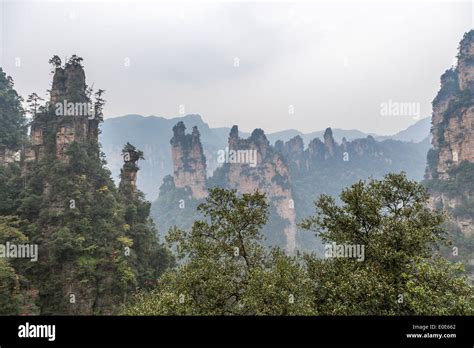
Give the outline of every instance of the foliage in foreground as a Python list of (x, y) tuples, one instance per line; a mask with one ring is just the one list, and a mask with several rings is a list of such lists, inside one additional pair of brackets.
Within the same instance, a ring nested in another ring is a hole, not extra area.
[(279, 249), (268, 250), (261, 244), (262, 240), (260, 230), (267, 220), (268, 208), (264, 195), (258, 192), (238, 197), (235, 191), (216, 188), (211, 190), (206, 202), (197, 207), (207, 220), (196, 221), (189, 232), (175, 228), (170, 232), (168, 240), (176, 245), (178, 257), (183, 261), (177, 269), (166, 272), (160, 280), (160, 285), (149, 294), (140, 293), (134, 304), (125, 309), (124, 314), (135, 315), (223, 315), (227, 314), (242, 315), (306, 315), (317, 314), (312, 301), (312, 286), (304, 266), (296, 258), (287, 256)]
[(318, 259), (314, 255), (288, 256), (278, 249), (267, 250), (261, 246), (261, 227), (266, 223), (268, 208), (264, 195), (257, 193), (237, 196), (236, 192), (222, 189), (212, 189), (205, 203), (199, 205), (199, 210), (206, 220), (196, 221), (189, 232), (176, 229), (171, 230), (169, 241), (175, 243), (181, 262), (179, 267), (164, 274), (156, 288), (148, 293), (140, 292), (122, 313), (129, 315), (329, 315), (411, 315), (415, 314), (434, 315), (461, 315), (474, 313), (473, 291), (460, 265), (451, 263), (432, 252), (445, 241), (441, 225), (445, 216), (437, 212), (430, 211), (426, 206), (428, 195), (420, 184), (408, 180), (404, 174), (389, 174), (382, 180), (361, 181), (344, 190), (340, 196), (343, 205), (337, 205), (330, 196), (321, 196), (315, 204), (316, 214), (302, 222), (301, 227), (314, 232), (326, 243), (364, 246), (363, 261), (348, 257)]

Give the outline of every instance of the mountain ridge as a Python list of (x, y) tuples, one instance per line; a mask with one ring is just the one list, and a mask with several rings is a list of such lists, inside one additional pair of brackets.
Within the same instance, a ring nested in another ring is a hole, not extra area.
[[(371, 132), (366, 132), (355, 129), (332, 128), (333, 134), (336, 141), (342, 141), (343, 136), (348, 140), (370, 136), (378, 140), (392, 139), (405, 141), (420, 142), (429, 136), (431, 118), (429, 116), (419, 120), (406, 128), (391, 135), (381, 135)], [(151, 115), (146, 116), (138, 114), (125, 114), (127, 115), (116, 116), (105, 119), (105, 123), (121, 122), (118, 120), (137, 120), (144, 121), (148, 119), (153, 120), (153, 119), (174, 125), (180, 121), (187, 122), (194, 125), (205, 126), (220, 135), (228, 135), (232, 127), (211, 127), (200, 114), (190, 114), (168, 118), (163, 116)], [(272, 144), (278, 140), (286, 141), (299, 134), (303, 139), (306, 145), (315, 137), (322, 137), (324, 133), (325, 129), (308, 132), (306, 133), (294, 128), (292, 128), (266, 134)], [(251, 132), (248, 132), (239, 130), (239, 134), (246, 137), (250, 136)]]
[[(192, 114), (171, 118), (153, 115), (147, 116), (136, 114), (129, 114), (122, 116), (107, 118), (102, 125), (102, 132), (101, 137), (102, 149), (106, 155), (114, 180), (118, 183), (122, 161), (121, 154), (122, 144), (128, 140), (144, 151), (145, 160), (141, 162), (141, 167), (139, 185), (140, 190), (144, 192), (150, 200), (154, 200), (158, 195), (158, 189), (164, 177), (172, 172), (172, 166), (171, 153), (169, 149), (169, 142), (173, 135), (172, 127), (182, 121), (188, 130), (198, 126), (200, 132), (205, 155), (207, 159), (207, 173), (209, 177), (219, 165), (215, 155), (218, 150), (225, 148), (231, 128), (227, 127), (211, 128), (200, 114)], [(408, 128), (391, 136), (380, 136), (373, 134), (369, 134), (356, 130), (345, 130), (336, 128), (332, 129), (334, 140), (341, 143), (344, 138), (349, 141), (371, 136), (376, 140), (384, 140), (391, 139), (398, 140), (407, 138), (404, 132), (408, 132), (413, 125)], [(305, 149), (314, 138), (323, 138), (325, 130), (303, 133), (295, 129), (291, 129), (273, 133), (266, 134), (268, 140), (273, 145), (280, 140), (285, 142), (297, 136), (301, 136)], [(429, 136), (429, 124), (424, 119), (419, 121), (415, 125), (421, 122), (421, 126), (415, 127), (415, 135), (418, 131), (418, 136), (411, 136), (415, 142), (421, 142)], [(239, 136), (247, 138), (251, 133), (239, 131)]]

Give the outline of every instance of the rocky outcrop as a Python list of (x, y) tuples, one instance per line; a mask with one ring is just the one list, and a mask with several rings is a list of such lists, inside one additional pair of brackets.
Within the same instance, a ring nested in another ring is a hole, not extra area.
[(314, 138), (309, 144), (306, 153), (306, 162), (305, 169), (310, 170), (317, 166), (324, 161), (326, 157), (325, 150), (325, 144), (318, 138)]
[[(22, 173), (25, 177), (30, 176), (37, 163), (48, 157), (46, 161), (59, 161), (65, 163), (69, 162), (68, 150), (71, 143), (76, 143), (88, 152), (97, 154), (99, 158), (98, 127), (101, 120), (101, 110), (102, 106), (97, 104), (97, 98), (94, 104), (89, 94), (91, 93), (86, 84), (84, 70), (80, 58), (74, 56), (63, 66), (57, 66), (54, 73), (52, 87), (50, 93), (50, 99), (45, 106), (40, 106), (31, 123), (29, 142), (23, 147), (21, 155)], [(62, 198), (51, 198), (50, 209), (58, 213), (63, 211), (67, 205)], [(48, 198), (51, 193), (51, 186), (47, 176), (43, 180), (43, 194)]]
[(192, 134), (185, 134), (186, 127), (183, 122), (179, 122), (173, 129), (173, 136), (171, 140), (171, 147), (173, 166), (173, 175), (174, 183), (177, 188), (190, 188), (193, 198), (200, 199), (207, 196), (206, 181), (206, 159), (203, 152), (203, 148), (200, 139), (200, 135), (197, 127), (193, 127)]
[[(269, 203), (273, 205), (278, 215), (287, 222), (284, 231), (286, 238), (286, 250), (291, 253), (295, 250), (296, 244), (296, 220), (293, 197), (290, 182), (290, 174), (289, 169), (281, 154), (274, 150), (261, 129), (255, 129), (249, 138), (243, 139), (239, 137), (237, 126), (233, 126), (230, 133), (228, 143), (229, 152), (235, 156), (233, 161), (230, 155), (227, 162), (223, 166), (226, 186), (236, 190), (241, 193), (250, 193), (258, 190), (266, 194)], [(298, 151), (299, 145), (299, 140), (297, 139), (285, 147), (290, 151)]]
[[(66, 153), (68, 147), (73, 141), (84, 145), (88, 143), (98, 144), (98, 127), (99, 121), (96, 114), (97, 110), (90, 98), (85, 80), (85, 74), (82, 65), (76, 61), (70, 61), (63, 67), (57, 67), (54, 74), (49, 102), (42, 112), (38, 113), (34, 118), (31, 125), (30, 141), (31, 146), (25, 149), (25, 161), (34, 162), (42, 159), (46, 153), (54, 152), (57, 159), (64, 161), (68, 160)], [(48, 145), (46, 139), (52, 139)]]
[(137, 185), (137, 179), (139, 168), (137, 164), (140, 159), (144, 159), (142, 151), (138, 150), (134, 146), (129, 143), (127, 143), (122, 151), (122, 155), (124, 163), (122, 168), (120, 177), (121, 179), (119, 186), (119, 191), (129, 198), (133, 200), (138, 199), (139, 195)]
[(323, 141), (318, 138), (314, 138), (308, 145), (307, 149), (304, 149), (304, 145), (301, 137), (297, 136), (284, 143), (279, 140), (275, 145), (275, 150), (281, 154), (290, 167), (293, 173), (304, 175), (304, 174), (329, 165), (329, 163), (337, 163), (348, 162), (352, 160), (380, 159), (385, 154), (378, 143), (371, 135), (364, 139), (356, 139), (349, 142), (344, 138), (339, 145), (334, 139), (331, 128), (327, 128), (324, 134)]
[(336, 145), (331, 128), (327, 128), (324, 134), (324, 143), (326, 155), (326, 158), (333, 157), (335, 156), (337, 149), (336, 150)]
[(300, 170), (305, 164), (305, 159), (304, 146), (303, 139), (298, 135), (286, 142), (279, 140), (275, 143), (275, 150), (280, 153), (287, 158), (291, 158), (291, 164), (294, 165), (296, 170)]
[(459, 211), (470, 211), (465, 207), (474, 197), (474, 191), (468, 182), (463, 182), (460, 178), (474, 175), (474, 39), (474, 31), (465, 34), (460, 44), (457, 68), (446, 71), (441, 77), (441, 87), (436, 97), (433, 101), (432, 126), (432, 148), (428, 155), (428, 165), (426, 173), (426, 178), (431, 189), (433, 206), (444, 209), (451, 213), (454, 220), (465, 235), (474, 235), (474, 216), (459, 215)]
[(472, 29), (470, 32), (466, 33), (460, 44), (459, 49), (457, 70), (459, 75), (459, 87), (461, 91), (467, 91), (470, 93), (474, 93), (474, 32)]
[[(387, 173), (404, 171), (408, 172), (410, 178), (420, 180), (424, 175), (423, 161), (429, 146), (428, 141), (418, 144), (392, 140), (377, 141), (372, 137), (350, 141), (344, 139), (340, 145), (334, 139), (331, 129), (326, 129), (324, 141), (315, 137), (305, 149), (302, 138), (298, 136), (286, 142), (278, 141), (272, 147), (262, 129), (257, 129), (247, 138), (240, 138), (238, 127), (234, 126), (230, 131), (227, 144), (210, 155), (220, 166), (208, 177), (206, 186), (235, 189), (240, 193), (248, 193), (257, 190), (265, 193), (269, 204), (269, 218), (262, 231), (268, 245), (285, 247), (290, 253), (296, 249), (309, 251), (318, 248), (318, 241), (304, 233), (298, 233), (295, 223), (313, 214), (313, 202), (322, 194), (336, 196), (346, 187), (362, 179), (381, 178)], [(170, 181), (178, 183), (181, 187), (203, 187), (205, 163), (199, 146), (194, 145), (196, 155), (191, 156), (192, 136), (185, 134), (184, 125), (177, 124), (173, 130), (174, 134), (171, 142), (173, 149), (174, 173)], [(160, 196), (155, 203), (155, 207), (160, 207), (160, 216), (156, 215), (156, 220), (165, 225), (177, 215), (182, 220), (189, 219), (189, 227), (197, 217), (185, 215), (177, 203), (169, 204), (166, 199), (182, 196), (183, 190), (173, 191), (176, 185), (172, 185), (167, 181), (160, 187)], [(196, 163), (199, 163), (200, 170), (196, 170)]]
[(54, 74), (50, 96), (50, 103), (53, 105), (61, 103), (65, 100), (72, 102), (87, 102), (88, 100), (86, 93), (85, 73), (80, 63), (74, 62), (70, 62), (64, 67), (57, 67)]
[(460, 44), (457, 68), (446, 71), (441, 78), (441, 88), (433, 102), (432, 127), (432, 143), (435, 155), (428, 173), (428, 178), (436, 178), (445, 179), (449, 177), (448, 171), (452, 166), (464, 161), (474, 162), (474, 63), (474, 30), (465, 35)]
[[(195, 126), (191, 134), (187, 134), (183, 121), (173, 126), (173, 136), (171, 140), (173, 165), (173, 188), (187, 188), (194, 199), (201, 199), (207, 196), (207, 188), (216, 186), (235, 190), (239, 193), (252, 193), (258, 190), (265, 193), (272, 210), (271, 214), (277, 214), (282, 223), (278, 219), (278, 227), (282, 226), (284, 243), (289, 252), (293, 252), (295, 248), (296, 221), (293, 198), (290, 185), (289, 170), (283, 158), (270, 144), (262, 129), (256, 129), (247, 139), (239, 138), (238, 126), (233, 126), (229, 134), (228, 145), (225, 149), (218, 149), (215, 161), (220, 164), (209, 179), (206, 178), (206, 161), (201, 144), (199, 130)], [(297, 151), (298, 145), (296, 143), (291, 151)], [(278, 234), (278, 231), (272, 230), (271, 234)]]

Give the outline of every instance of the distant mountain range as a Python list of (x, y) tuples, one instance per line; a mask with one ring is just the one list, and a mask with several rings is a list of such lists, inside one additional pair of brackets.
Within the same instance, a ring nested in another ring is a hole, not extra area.
[[(399, 132), (393, 135), (385, 136), (381, 136), (374, 133), (367, 133), (357, 130), (348, 130), (336, 128), (332, 129), (335, 141), (341, 142), (344, 137), (349, 141), (362, 138), (365, 138), (370, 135), (376, 140), (380, 141), (389, 139), (416, 143), (420, 142), (429, 137), (431, 124), (431, 118), (427, 117), (420, 120), (406, 129)], [(309, 133), (304, 133), (294, 129), (281, 131), (267, 134), (268, 140), (273, 144), (278, 140), (287, 141), (296, 136), (301, 136), (305, 145), (315, 138), (322, 138), (324, 134), (325, 130), (322, 130)], [(220, 137), (227, 138), (231, 128), (223, 127), (221, 128), (212, 128), (212, 131), (219, 135)], [(251, 133), (240, 132), (241, 136), (248, 137)]]
[[(172, 127), (182, 120), (188, 130), (194, 126), (198, 126), (207, 160), (207, 167), (209, 176), (217, 167), (214, 154), (220, 149), (225, 148), (231, 128), (229, 127), (212, 128), (198, 115), (192, 114), (181, 117), (169, 118), (131, 114), (123, 116), (106, 119), (102, 126), (103, 131), (101, 135), (102, 149), (106, 155), (108, 166), (112, 172), (114, 179), (118, 180), (122, 164), (121, 149), (127, 141), (144, 151), (145, 160), (140, 162), (140, 168), (138, 183), (139, 187), (146, 195), (148, 200), (154, 200), (158, 194), (158, 189), (165, 175), (172, 174), (172, 163), (170, 149), (170, 140), (173, 136)], [(348, 141), (370, 136), (379, 141), (390, 139), (416, 143), (421, 142), (429, 136), (430, 130), (430, 118), (424, 118), (406, 129), (391, 136), (382, 136), (366, 133), (356, 130), (332, 129), (334, 140), (340, 143), (344, 137)], [(306, 133), (293, 129), (278, 132), (265, 134), (272, 145), (278, 140), (287, 141), (299, 135), (306, 147), (313, 138), (323, 138), (324, 130)], [(241, 137), (247, 137), (251, 134), (244, 132), (239, 132)]]

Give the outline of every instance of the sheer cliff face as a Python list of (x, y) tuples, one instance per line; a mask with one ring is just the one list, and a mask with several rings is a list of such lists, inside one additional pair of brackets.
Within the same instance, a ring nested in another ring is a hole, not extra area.
[[(87, 93), (87, 86), (85, 82), (85, 75), (82, 65), (75, 63), (67, 63), (64, 68), (60, 67), (56, 68), (53, 78), (49, 104), (47, 109), (47, 113), (37, 115), (32, 123), (30, 136), (32, 146), (26, 150), (25, 155), (26, 162), (30, 162), (41, 160), (44, 156), (46, 152), (54, 152), (57, 159), (64, 161), (68, 160), (65, 154), (68, 147), (73, 141), (83, 144), (89, 143), (98, 144), (98, 121), (93, 113), (93, 107)], [(46, 139), (51, 139), (52, 143), (47, 144)]]
[(233, 161), (229, 163), (224, 164), (225, 176), (228, 187), (235, 189), (241, 193), (250, 193), (258, 190), (265, 193), (270, 204), (274, 206), (278, 215), (288, 222), (287, 226), (284, 231), (287, 240), (286, 247), (288, 252), (294, 252), (296, 245), (296, 231), (294, 202), (291, 189), (289, 169), (280, 154), (273, 149), (262, 130), (258, 129), (254, 130), (250, 137), (246, 139), (239, 138), (237, 125), (231, 129), (229, 140), (229, 151), (235, 151), (234, 153), (246, 154), (247, 158), (252, 157), (252, 154), (248, 151), (255, 151), (256, 163), (249, 163)]
[(467, 33), (460, 44), (458, 59), (459, 57), (458, 64), (459, 82), (459, 86), (461, 91), (469, 91), (470, 93), (474, 93), (474, 31), (471, 30), (469, 33)]
[(179, 122), (173, 129), (173, 137), (170, 142), (172, 146), (173, 176), (175, 186), (179, 188), (184, 188), (188, 187), (191, 191), (194, 198), (200, 199), (207, 196), (206, 181), (206, 161), (203, 150), (198, 129), (194, 127), (191, 134), (185, 134), (185, 127), (183, 122)]
[[(446, 71), (441, 77), (441, 87), (433, 103), (432, 126), (432, 149), (429, 154), (426, 177), (436, 183), (432, 189), (433, 205), (452, 211), (460, 210), (463, 201), (473, 200), (474, 192), (465, 184), (456, 179), (469, 169), (469, 164), (474, 164), (474, 31), (465, 34), (460, 44), (457, 68)], [(454, 217), (458, 225), (465, 234), (474, 234), (473, 216), (458, 216)], [(443, 187), (443, 183), (455, 182), (458, 194), (456, 196), (450, 195)]]
[(466, 79), (467, 74), (465, 73), (463, 87), (461, 87), (461, 76), (462, 72), (459, 68), (456, 70), (449, 70), (441, 77), (441, 88), (433, 103), (432, 128), (432, 144), (437, 156), (437, 160), (436, 167), (431, 170), (428, 174), (430, 178), (434, 178), (447, 179), (449, 176), (447, 172), (450, 167), (465, 160), (474, 162), (474, 135), (473, 131), (474, 123), (474, 103), (472, 103), (472, 98), (473, 92), (469, 86)]
[(331, 128), (327, 128), (324, 135), (324, 144), (326, 152), (326, 158), (334, 157), (336, 153), (336, 144), (334, 140), (333, 135)]
[[(217, 168), (209, 182), (211, 186), (211, 180), (220, 180), (217, 186), (236, 190), (240, 193), (252, 193), (258, 190), (265, 193), (270, 204), (274, 207), (277, 214), (287, 222), (285, 230), (286, 246), (289, 252), (295, 251), (295, 232), (296, 234), (294, 205), (290, 187), (289, 170), (280, 154), (276, 153), (261, 129), (256, 129), (248, 139), (239, 138), (237, 125), (231, 129), (226, 150), (221, 149), (217, 157), (222, 166)], [(171, 139), (173, 166), (173, 176), (174, 186), (178, 188), (188, 188), (194, 198), (201, 199), (207, 197), (206, 161), (201, 143), (198, 129), (194, 127), (191, 134), (186, 134), (183, 122), (179, 122), (173, 129), (173, 138)]]
[(436, 165), (428, 174), (430, 178), (446, 179), (450, 176), (447, 172), (450, 167), (464, 161), (474, 162), (474, 39), (474, 30), (465, 35), (460, 45), (457, 68), (449, 70), (441, 76), (441, 88), (433, 102), (432, 129), (433, 140), (432, 145), (438, 156)]

